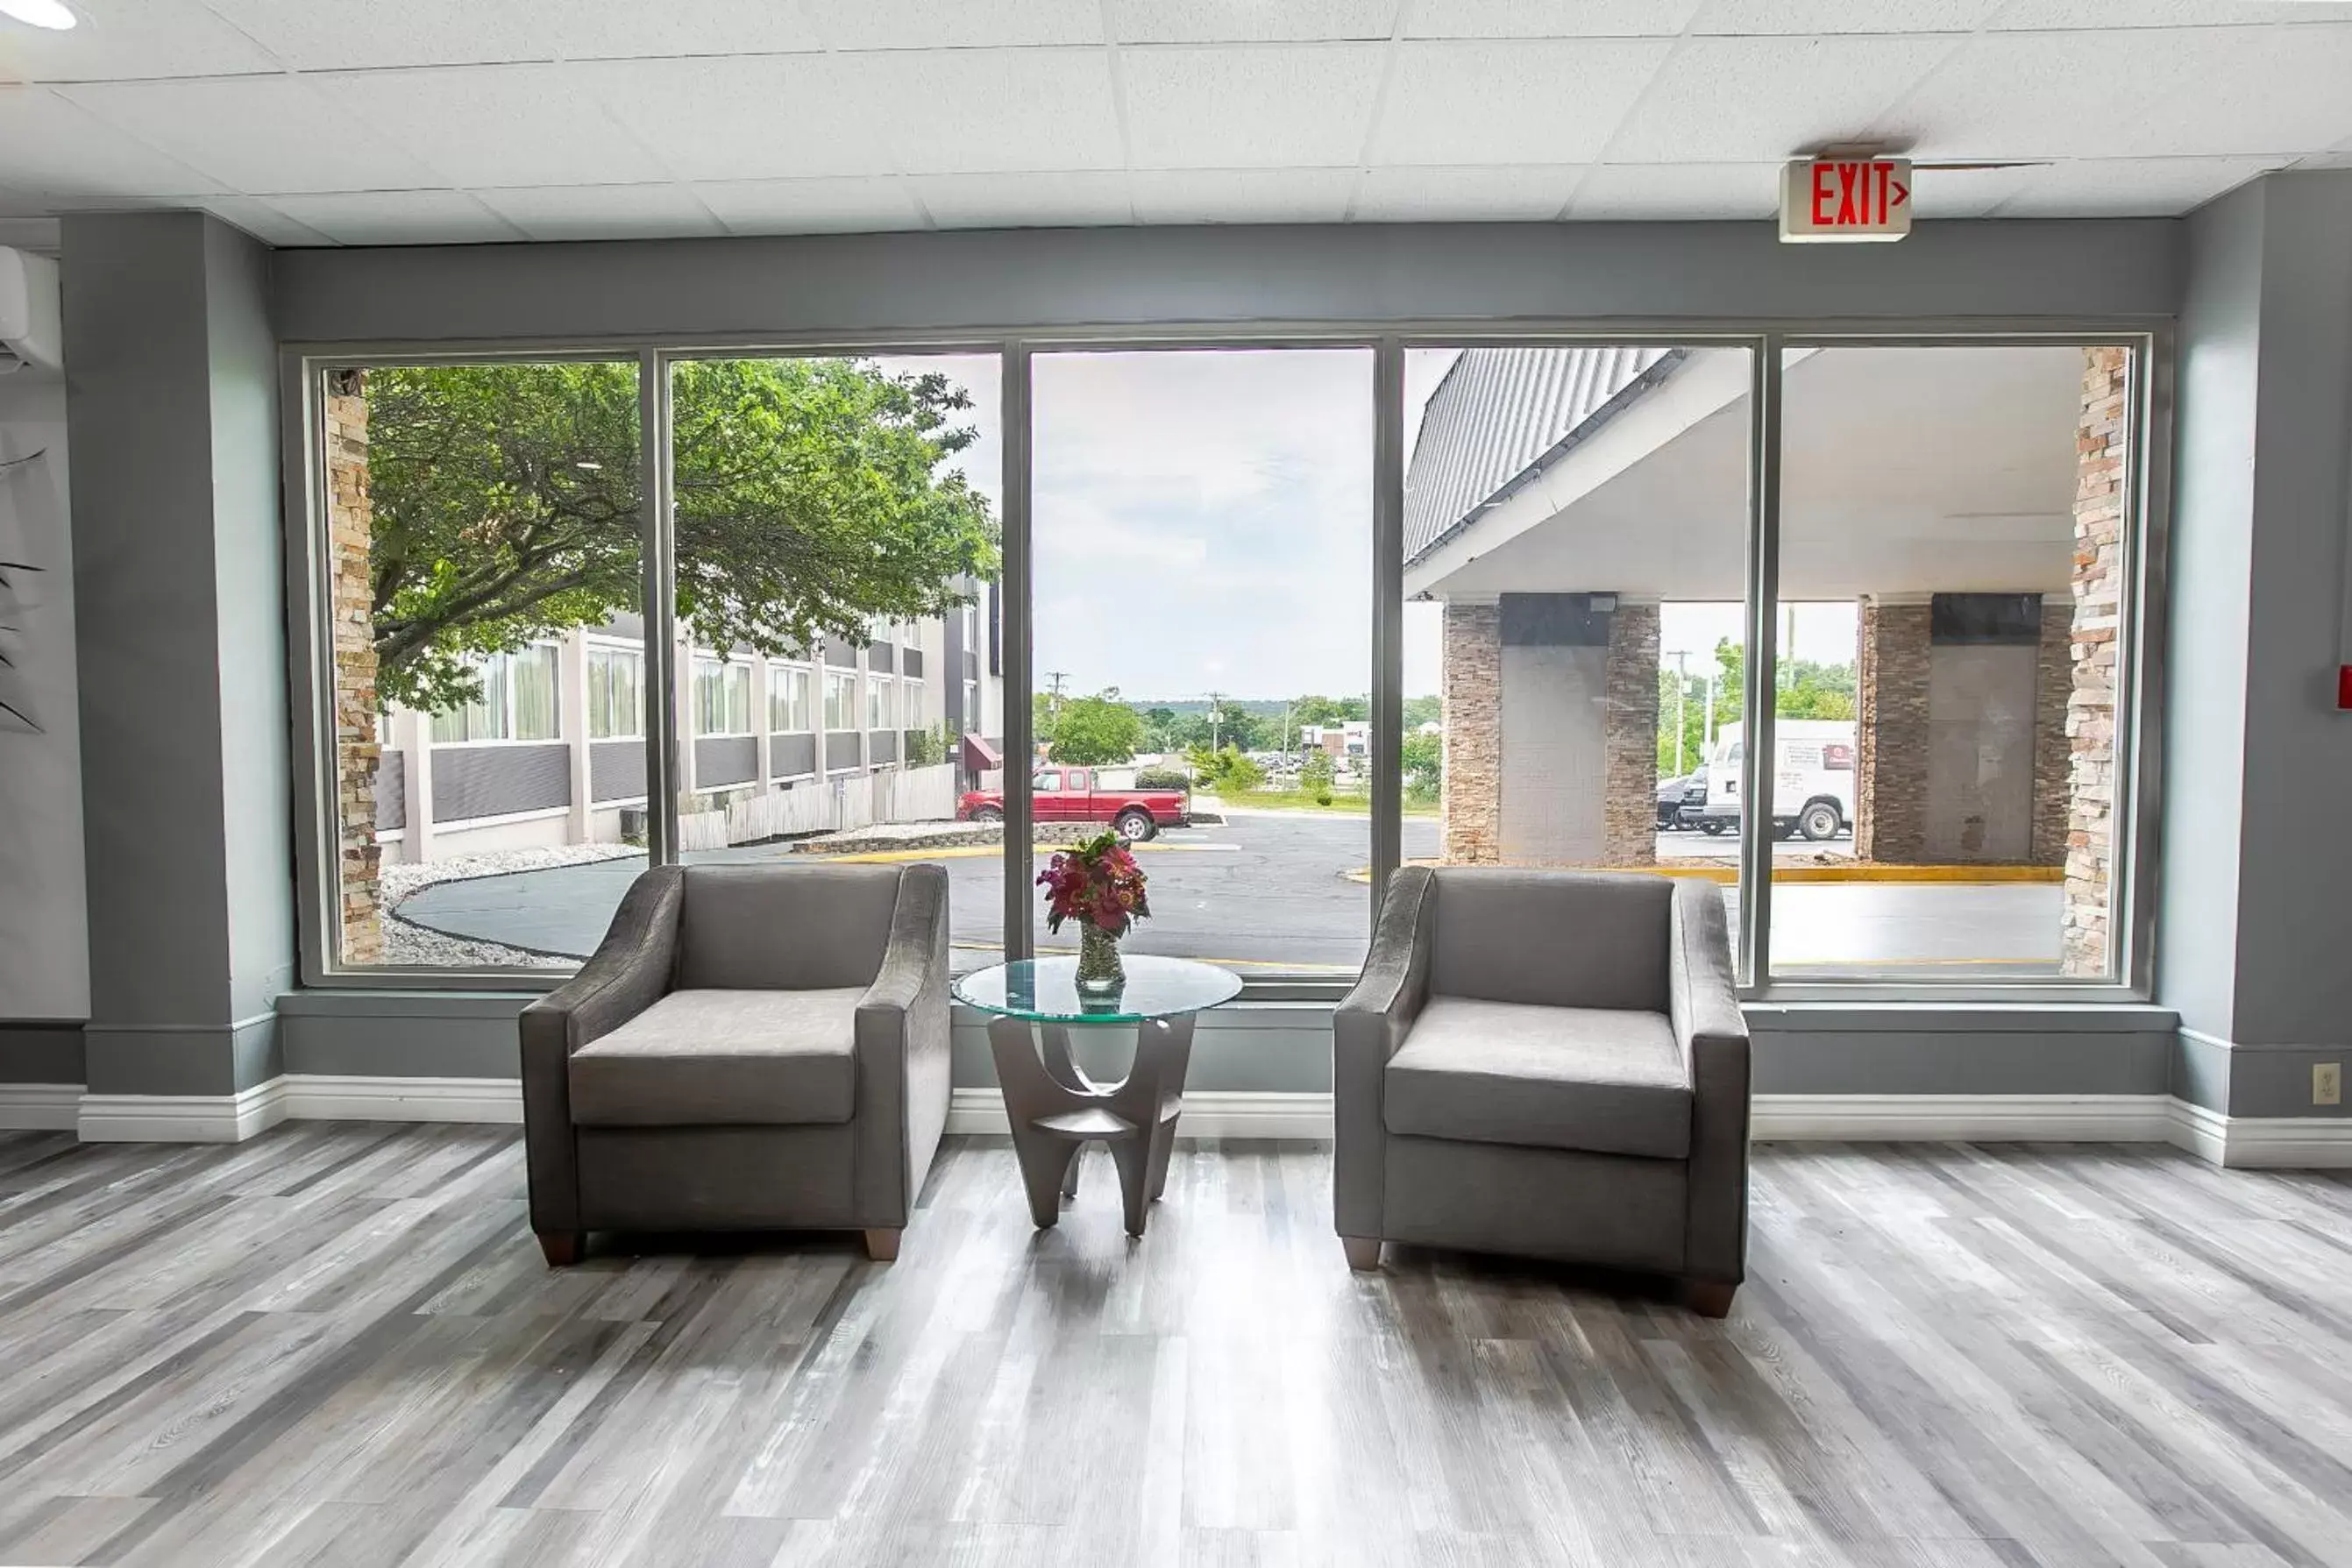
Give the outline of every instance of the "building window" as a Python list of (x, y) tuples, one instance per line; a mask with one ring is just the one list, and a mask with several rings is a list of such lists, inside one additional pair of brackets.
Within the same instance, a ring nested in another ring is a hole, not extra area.
[(922, 727), (926, 723), (924, 695), (925, 682), (918, 678), (902, 677), (899, 683), (901, 696), (901, 713), (899, 727), (910, 729)]
[(824, 673), (824, 728), (829, 731), (845, 731), (856, 728), (856, 677), (850, 672), (828, 669)]
[(587, 649), (588, 733), (591, 739), (637, 738), (645, 735), (644, 657), (641, 650), (592, 645)]
[[(1103, 825), (1235, 853), (1150, 855), (1152, 915), (1121, 941), (1139, 954), (1213, 955), (1246, 965), (1254, 976), (1353, 977), (1370, 944), (1370, 899), (1327, 898), (1372, 861), (1369, 771), (1346, 758), (1322, 778), (1302, 770), (1291, 737), (1310, 705), (1359, 722), (1367, 716), (1372, 685), (1372, 352), (1341, 349), (1037, 353), (1032, 363), (1034, 507), (1031, 567), (1037, 613), (1032, 619), (1035, 730), (1063, 786), (1033, 797), (1037, 821), (1079, 837)], [(1117, 802), (1097, 768), (1192, 775), (1190, 799), (1162, 787), (1153, 809)], [(1076, 929), (1050, 930), (1037, 915), (1030, 937), (1041, 955), (1075, 951)], [(1102, 570), (1106, 549), (1136, 551), (1112, 592)], [(1223, 827), (1190, 829), (1177, 820), (1191, 808), (1223, 815)]]
[(866, 685), (866, 727), (872, 731), (892, 727), (893, 711), (893, 682), (887, 677), (869, 674)]
[(770, 665), (770, 727), (772, 733), (798, 733), (812, 730), (811, 671), (799, 665), (773, 664)]
[[(435, 362), (314, 369), (310, 559), (317, 562), (306, 608), (321, 655), (314, 677), (331, 758), (305, 845), (327, 895), (304, 923), (306, 974), (386, 966), (497, 970), (570, 968), (595, 948), (622, 889), (540, 890), (539, 883), (500, 884), (541, 902), (539, 915), (473, 931), (462, 944), (434, 934), (475, 879), (515, 872), (516, 828), (535, 845), (580, 844), (643, 835), (642, 815), (620, 807), (646, 798), (642, 746), (598, 745), (583, 770), (555, 743), (642, 737), (648, 720), (642, 652), (593, 646), (597, 635), (641, 615), (639, 366), (629, 361)], [(572, 670), (561, 649), (586, 637), (585, 670)]]
[(559, 650), (551, 644), (537, 644), (516, 652), (481, 656), (469, 664), (479, 688), (475, 699), (432, 715), (430, 737), (436, 746), (496, 741), (548, 741), (560, 737)]
[(963, 727), (966, 733), (978, 735), (984, 733), (984, 716), (982, 712), (979, 682), (968, 679), (962, 683)]
[(694, 732), (698, 737), (740, 736), (751, 734), (751, 671), (748, 664), (697, 655), (693, 665)]

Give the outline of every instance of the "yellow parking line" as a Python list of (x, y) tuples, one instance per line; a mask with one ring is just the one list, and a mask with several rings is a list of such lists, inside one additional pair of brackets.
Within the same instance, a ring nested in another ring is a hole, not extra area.
[[(2002, 865), (1903, 865), (1862, 863), (1851, 865), (1775, 865), (1772, 880), (1779, 884), (1807, 883), (1973, 884), (2056, 884), (2064, 882), (2063, 867)], [(1738, 867), (1709, 864), (1680, 864), (1665, 862), (1643, 866), (1547, 866), (1542, 869), (1598, 872), (1630, 871), (1733, 884), (1740, 879)], [(1369, 884), (1370, 867), (1358, 867), (1342, 873), (1348, 880)], [(1406, 863), (1435, 866), (1441, 862), (1416, 859)]]

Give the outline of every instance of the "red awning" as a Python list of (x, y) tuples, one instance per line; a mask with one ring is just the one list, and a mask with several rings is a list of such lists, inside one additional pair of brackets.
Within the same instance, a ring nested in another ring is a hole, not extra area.
[(1003, 765), (1001, 752), (982, 736), (968, 734), (961, 737), (961, 758), (963, 766), (967, 770), (976, 773), (999, 769)]

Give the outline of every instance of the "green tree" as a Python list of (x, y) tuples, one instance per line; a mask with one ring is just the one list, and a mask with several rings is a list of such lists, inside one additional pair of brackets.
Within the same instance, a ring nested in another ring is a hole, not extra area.
[(1143, 737), (1144, 724), (1133, 707), (1103, 695), (1065, 699), (1055, 724), (1050, 755), (1055, 761), (1071, 766), (1094, 766), (1129, 761), (1134, 757)]
[(1205, 747), (1194, 747), (1188, 755), (1200, 786), (1223, 798), (1236, 795), (1255, 788), (1263, 779), (1263, 769), (1235, 747), (1229, 744), (1213, 752)]
[(1403, 727), (1408, 731), (1415, 730), (1422, 725), (1431, 723), (1443, 723), (1443, 698), (1435, 695), (1404, 697), (1402, 705)]
[(1439, 798), (1442, 782), (1443, 743), (1441, 736), (1412, 731), (1405, 736), (1401, 747), (1401, 759), (1403, 787), (1408, 798), (1418, 802), (1433, 801)]
[(1312, 796), (1320, 805), (1331, 804), (1334, 778), (1334, 766), (1330, 755), (1319, 746), (1309, 750), (1302, 765), (1300, 778), (1301, 788)]
[[(862, 643), (870, 618), (917, 619), (941, 614), (965, 599), (956, 580), (995, 574), (999, 535), (985, 498), (941, 463), (976, 438), (951, 420), (971, 402), (941, 375), (893, 376), (852, 360), (680, 361), (672, 385), (678, 612), (702, 647), (795, 653), (827, 635)], [(551, 363), (385, 368), (367, 371), (373, 633), (382, 695), (415, 707), (441, 710), (479, 694), (470, 658), (642, 609), (637, 369), (634, 363)]]
[(1344, 722), (1366, 720), (1369, 716), (1369, 701), (1363, 697), (1335, 698), (1318, 695), (1309, 695), (1297, 698), (1291, 706), (1291, 716), (1294, 727), (1306, 725), (1336, 726)]

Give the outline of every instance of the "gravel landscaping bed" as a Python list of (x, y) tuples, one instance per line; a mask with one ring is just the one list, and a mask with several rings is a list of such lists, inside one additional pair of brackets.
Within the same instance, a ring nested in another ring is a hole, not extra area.
[(402, 904), (422, 889), (440, 883), (645, 855), (644, 849), (624, 844), (598, 843), (492, 852), (421, 863), (386, 862), (378, 870), (385, 964), (478, 968), (570, 968), (579, 962), (578, 958), (536, 953), (487, 941), (446, 935), (402, 920), (396, 913)]

